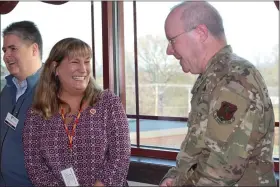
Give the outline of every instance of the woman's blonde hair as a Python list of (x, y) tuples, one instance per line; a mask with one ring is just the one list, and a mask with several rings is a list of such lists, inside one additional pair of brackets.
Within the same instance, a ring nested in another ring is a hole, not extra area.
[[(60, 104), (67, 104), (58, 97), (60, 89), (60, 83), (58, 78), (56, 75), (56, 69), (61, 63), (64, 58), (69, 58), (79, 56), (92, 56), (92, 51), (89, 45), (83, 41), (79, 39), (75, 38), (65, 38), (56, 43), (51, 50), (48, 58), (45, 63), (36, 89), (33, 103), (32, 108), (46, 119), (51, 117), (59, 111)], [(83, 101), (89, 101), (89, 105), (92, 106), (96, 103), (102, 90), (98, 86), (92, 76), (90, 76), (90, 79), (84, 94)], [(54, 66), (54, 62), (56, 62), (57, 66)]]

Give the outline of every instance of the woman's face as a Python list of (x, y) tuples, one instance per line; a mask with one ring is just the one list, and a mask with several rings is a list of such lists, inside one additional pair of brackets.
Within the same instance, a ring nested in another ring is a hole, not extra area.
[(70, 57), (65, 57), (57, 68), (56, 71), (56, 75), (58, 76), (61, 86), (61, 91), (63, 92), (67, 92), (74, 95), (75, 94), (79, 94), (83, 93), (86, 89), (90, 79), (92, 69), (91, 68), (90, 57), (79, 56), (81, 57), (76, 57), (68, 58)]

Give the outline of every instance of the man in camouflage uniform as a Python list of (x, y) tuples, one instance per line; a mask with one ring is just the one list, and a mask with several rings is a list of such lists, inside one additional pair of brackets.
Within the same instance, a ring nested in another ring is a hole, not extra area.
[(222, 19), (216, 9), (206, 2), (184, 2), (172, 9), (165, 22), (165, 30), (169, 43), (167, 50), (167, 55), (172, 55), (179, 60), (184, 72), (199, 75), (192, 90), (191, 110), (188, 123), (189, 129), (177, 158), (176, 167), (171, 168), (161, 181), (160, 186), (276, 186), (272, 159), (274, 134), (274, 114), (267, 88), (262, 77), (257, 69), (249, 62), (233, 53), (231, 47), (227, 44), (223, 26)]

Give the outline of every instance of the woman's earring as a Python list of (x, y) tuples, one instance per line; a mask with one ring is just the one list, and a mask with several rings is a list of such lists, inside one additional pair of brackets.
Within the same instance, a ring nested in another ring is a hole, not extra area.
[(55, 81), (58, 82), (59, 82), (58, 74), (55, 74)]

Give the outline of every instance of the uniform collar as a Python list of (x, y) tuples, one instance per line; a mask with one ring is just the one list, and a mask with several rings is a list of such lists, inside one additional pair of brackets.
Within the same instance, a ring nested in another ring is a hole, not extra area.
[(209, 73), (213, 72), (213, 68), (215, 65), (215, 64), (219, 63), (228, 62), (223, 58), (228, 55), (224, 55), (232, 53), (232, 49), (230, 45), (227, 45), (224, 47), (219, 51), (211, 58), (207, 64), (205, 72), (199, 75), (195, 83), (191, 92), (193, 94), (194, 94), (198, 91), (197, 90), (201, 84), (205, 79), (208, 75)]

